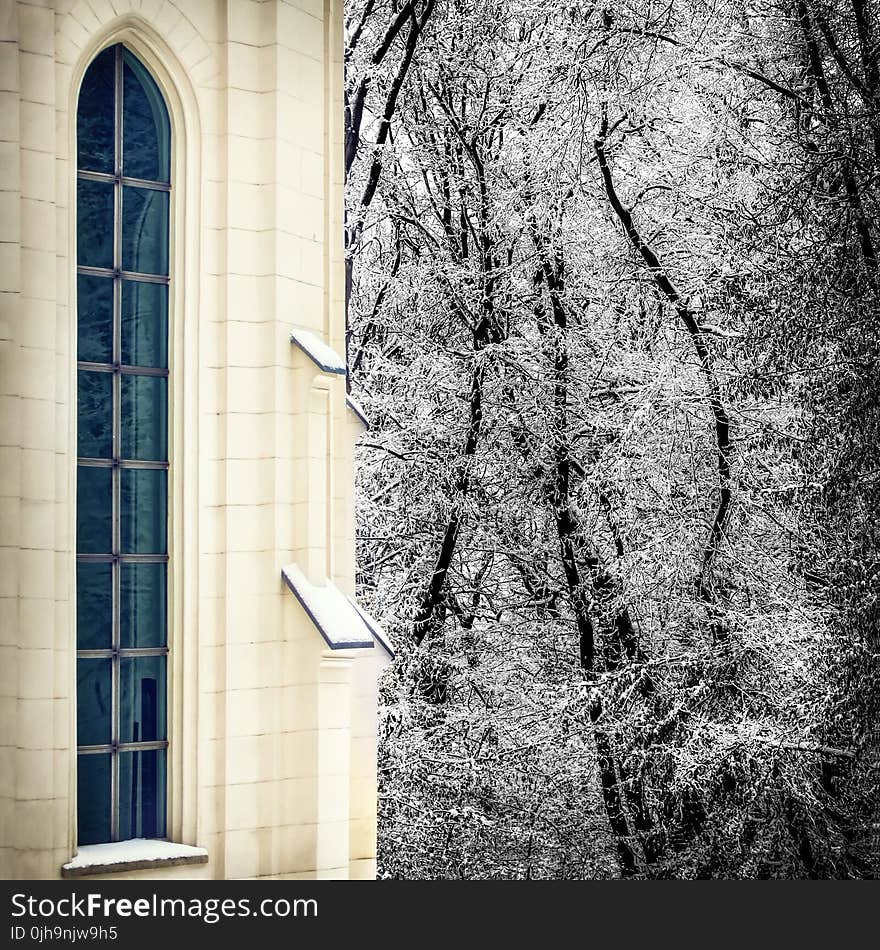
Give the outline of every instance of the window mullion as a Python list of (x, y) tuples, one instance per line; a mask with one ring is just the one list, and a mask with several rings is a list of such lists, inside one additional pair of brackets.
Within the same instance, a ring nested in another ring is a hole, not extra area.
[(118, 463), (121, 447), (121, 381), (119, 369), (121, 361), (122, 232), (122, 188), (121, 184), (122, 158), (122, 44), (115, 49), (114, 87), (114, 180), (113, 259), (114, 272), (113, 281), (112, 345), (113, 373), (112, 400), (112, 456), (113, 460), (112, 479), (112, 603), (112, 678), (111, 829), (111, 841), (119, 840), (119, 752), (120, 694), (121, 690), (119, 649), (120, 645), (120, 614), (121, 604), (119, 555), (120, 551), (120, 472)]

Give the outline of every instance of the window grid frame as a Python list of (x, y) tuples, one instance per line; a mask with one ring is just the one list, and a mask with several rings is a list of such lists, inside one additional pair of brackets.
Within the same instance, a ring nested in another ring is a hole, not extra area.
[[(80, 169), (77, 155), (77, 180), (98, 181), (113, 185), (113, 268), (106, 268), (77, 264), (76, 274), (112, 279), (112, 363), (77, 360), (77, 371), (112, 373), (112, 443), (110, 460), (77, 456), (77, 468), (111, 468), (111, 553), (75, 553), (76, 563), (109, 563), (111, 567), (111, 647), (106, 649), (76, 649), (76, 659), (111, 659), (111, 736), (108, 744), (77, 745), (76, 756), (110, 754), (110, 842), (120, 841), (120, 754), (144, 751), (166, 750), (164, 840), (168, 838), (167, 794), (169, 735), (168, 670), (166, 658), (165, 685), (165, 740), (123, 741), (119, 735), (121, 716), (121, 664), (127, 658), (170, 656), (168, 623), (171, 615), (166, 586), (165, 619), (165, 645), (160, 647), (121, 647), (121, 564), (169, 564), (167, 528), (165, 554), (121, 553), (121, 470), (154, 470), (170, 472), (170, 461), (121, 459), (121, 392), (123, 375), (170, 378), (169, 368), (137, 366), (122, 363), (122, 289), (124, 280), (170, 286), (170, 276), (122, 270), (122, 187), (130, 186), (171, 193), (171, 183), (132, 178), (122, 174), (124, 44), (117, 43), (114, 52), (114, 174)], [(170, 402), (166, 402), (166, 432), (170, 432)], [(166, 364), (170, 353), (170, 341), (166, 340)], [(170, 492), (166, 497), (166, 526)]]

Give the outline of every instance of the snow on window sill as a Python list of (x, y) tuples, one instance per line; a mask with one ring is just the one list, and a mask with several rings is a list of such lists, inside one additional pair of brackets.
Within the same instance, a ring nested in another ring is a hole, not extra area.
[(205, 849), (162, 840), (134, 839), (127, 841), (81, 846), (73, 859), (62, 866), (61, 873), (64, 878), (97, 874), (201, 864), (208, 863), (208, 854)]

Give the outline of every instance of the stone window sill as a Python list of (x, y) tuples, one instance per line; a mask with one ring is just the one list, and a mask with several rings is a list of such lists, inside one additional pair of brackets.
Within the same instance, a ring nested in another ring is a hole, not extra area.
[(162, 840), (133, 839), (128, 841), (82, 846), (75, 857), (61, 868), (61, 876), (65, 878), (139, 870), (159, 869), (185, 865), (195, 865), (208, 863), (208, 854), (205, 849)]

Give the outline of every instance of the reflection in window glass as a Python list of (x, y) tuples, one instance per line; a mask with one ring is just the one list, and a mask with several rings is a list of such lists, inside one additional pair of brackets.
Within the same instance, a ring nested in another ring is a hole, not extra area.
[(125, 186), (122, 190), (122, 270), (138, 273), (163, 276), (168, 274), (168, 222), (169, 194), (163, 191)]
[(122, 554), (164, 554), (166, 550), (167, 472), (163, 470), (141, 469), (123, 469), (120, 473), (120, 546)]
[(119, 754), (119, 830), (121, 839), (141, 837), (154, 838), (166, 836), (166, 749), (125, 752)]
[(80, 846), (106, 842), (110, 840), (111, 830), (111, 755), (97, 753), (77, 756), (77, 795), (78, 817), (77, 840)]
[(108, 468), (97, 468), (79, 465), (77, 469), (77, 552), (83, 554), (110, 554), (112, 550), (112, 470)]
[(109, 744), (111, 740), (112, 691), (111, 686), (111, 659), (78, 658), (77, 663), (77, 744), (80, 746)]
[(77, 650), (97, 650), (110, 649), (112, 645), (112, 567), (110, 563), (79, 562), (76, 569), (77, 597)]
[(120, 567), (120, 644), (122, 648), (164, 647), (166, 643), (166, 622), (167, 604), (166, 577), (167, 565), (163, 563), (123, 563)]
[(166, 731), (165, 677), (166, 656), (122, 657), (120, 667), (120, 742), (154, 741), (167, 738)]
[(163, 99), (155, 82), (142, 64), (127, 49), (124, 53), (123, 72), (123, 90), (125, 107), (123, 111), (123, 174), (128, 177), (165, 182), (169, 182), (170, 148), (170, 123)]
[(84, 76), (80, 94), (81, 101), (88, 102), (89, 108), (78, 110), (77, 125), (78, 168), (111, 174), (114, 170), (115, 71), (115, 50), (110, 48), (100, 52)]
[(126, 365), (159, 368), (167, 368), (168, 356), (168, 287), (163, 284), (122, 280), (121, 344), (122, 363)]
[(136, 460), (161, 461), (167, 459), (167, 379), (163, 377), (139, 375), (122, 375), (121, 380), (121, 458)]
[(78, 360), (99, 363), (112, 363), (113, 319), (113, 279), (104, 276), (98, 277), (80, 274), (77, 279)]
[(112, 386), (113, 378), (110, 373), (78, 370), (78, 455), (82, 458), (91, 458), (110, 459), (112, 454)]
[(108, 182), (79, 179), (77, 186), (77, 252), (79, 265), (104, 268), (108, 269), (113, 267), (114, 203), (114, 185)]

